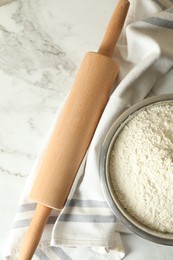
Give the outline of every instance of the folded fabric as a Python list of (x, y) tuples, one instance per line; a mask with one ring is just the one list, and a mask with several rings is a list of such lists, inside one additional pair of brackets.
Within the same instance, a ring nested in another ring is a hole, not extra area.
[[(119, 78), (116, 84), (117, 86), (113, 92), (101, 118), (87, 153), (81, 165), (65, 206), (61, 212), (53, 211), (46, 226), (38, 248), (33, 259), (72, 259), (76, 260), (81, 259), (122, 259), (125, 254), (121, 241), (119, 232), (128, 232), (126, 228), (119, 223), (106, 202), (101, 189), (99, 178), (99, 160), (102, 144), (107, 133), (113, 123), (122, 112), (132, 105), (150, 95), (168, 92), (162, 84), (162, 78), (167, 77), (169, 82), (171, 76), (173, 64), (173, 34), (171, 30), (173, 29), (173, 5), (172, 1), (166, 0), (132, 0), (127, 19), (114, 56), (120, 66)], [(19, 248), (32, 217), (36, 204), (28, 197), (35, 173), (34, 167), (26, 185), (14, 223), (14, 227), (11, 231), (5, 254), (5, 259), (16, 259)], [(46, 149), (46, 142), (43, 148)]]

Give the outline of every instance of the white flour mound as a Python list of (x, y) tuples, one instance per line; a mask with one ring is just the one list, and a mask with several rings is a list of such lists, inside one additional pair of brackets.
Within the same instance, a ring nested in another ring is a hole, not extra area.
[(173, 102), (168, 101), (161, 104), (157, 103), (138, 112), (134, 118), (132, 118), (122, 130), (118, 136), (113, 146), (110, 159), (110, 175), (114, 191), (123, 205), (132, 216), (140, 222), (154, 230), (169, 233), (173, 233)]

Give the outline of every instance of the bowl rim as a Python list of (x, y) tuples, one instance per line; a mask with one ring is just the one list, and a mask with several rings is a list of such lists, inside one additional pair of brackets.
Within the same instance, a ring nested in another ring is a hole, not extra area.
[(124, 225), (130, 230), (141, 237), (153, 242), (165, 245), (173, 246), (173, 234), (169, 234), (169, 238), (167, 238), (168, 234), (152, 230), (152, 229), (145, 226), (135, 219), (127, 212), (123, 208), (121, 204), (113, 193), (111, 189), (109, 176), (108, 165), (110, 152), (113, 145), (118, 134), (127, 122), (131, 120), (131, 117), (138, 113), (145, 108), (158, 103), (168, 102), (173, 101), (173, 93), (169, 93), (171, 94), (166, 94), (155, 96), (150, 97), (138, 102), (129, 108), (120, 115), (114, 122), (107, 133), (102, 145), (101, 150), (99, 161), (99, 171), (101, 187), (105, 198), (108, 204), (119, 221)]

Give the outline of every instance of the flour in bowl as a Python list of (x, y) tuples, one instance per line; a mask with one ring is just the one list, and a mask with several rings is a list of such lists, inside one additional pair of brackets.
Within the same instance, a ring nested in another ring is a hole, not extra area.
[(119, 200), (124, 207), (135, 219), (154, 230), (167, 233), (173, 233), (173, 102), (167, 101), (168, 102), (156, 103), (137, 112), (135, 117), (130, 120), (121, 131), (114, 144), (111, 152), (109, 165), (111, 181), (114, 190)]

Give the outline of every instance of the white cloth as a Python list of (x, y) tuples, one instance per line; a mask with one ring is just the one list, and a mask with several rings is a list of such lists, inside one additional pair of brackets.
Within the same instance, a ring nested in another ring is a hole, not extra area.
[[(122, 259), (125, 254), (121, 241), (119, 232), (126, 232), (127, 230), (117, 222), (103, 195), (100, 185), (99, 176), (99, 158), (102, 144), (108, 130), (119, 115), (126, 109), (149, 95), (154, 95), (167, 92), (167, 87), (173, 77), (173, 31), (173, 1), (165, 0), (132, 0), (126, 23), (116, 49), (114, 57), (120, 66), (120, 71), (117, 83), (117, 87), (113, 92), (101, 118), (88, 151), (87, 155), (83, 161), (76, 178), (75, 183), (64, 208), (60, 214), (56, 211), (53, 211), (46, 226), (38, 248), (33, 259), (71, 259), (75, 260), (82, 259)], [(32, 183), (35, 172), (33, 167), (32, 173), (28, 180), (19, 208), (10, 237), (5, 254), (7, 259), (15, 259), (22, 240), (32, 217), (36, 204), (28, 196)], [(166, 78), (165, 85), (163, 85), (163, 78)]]

